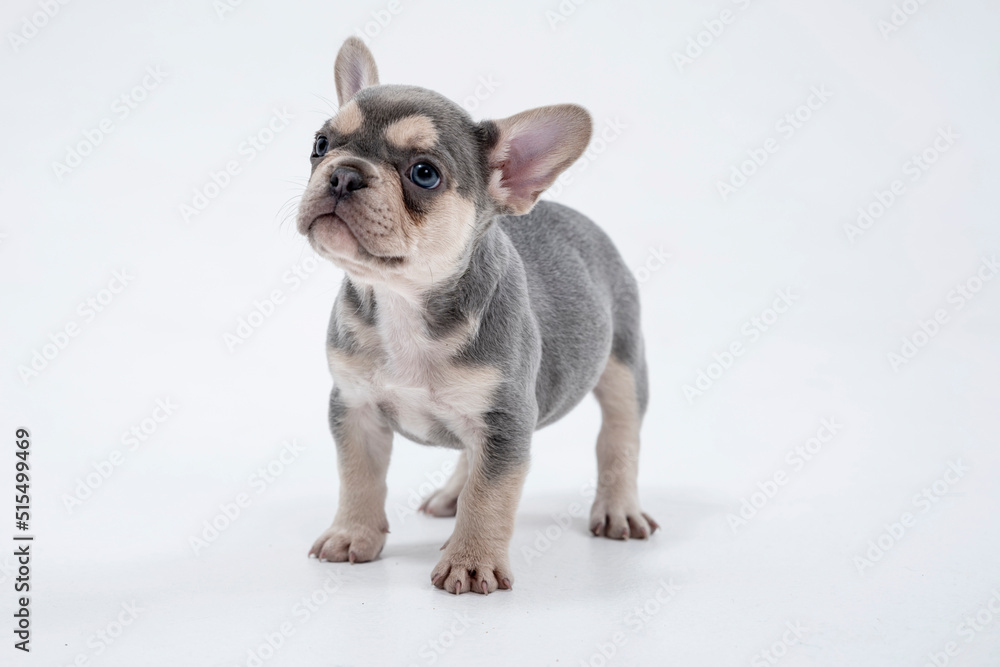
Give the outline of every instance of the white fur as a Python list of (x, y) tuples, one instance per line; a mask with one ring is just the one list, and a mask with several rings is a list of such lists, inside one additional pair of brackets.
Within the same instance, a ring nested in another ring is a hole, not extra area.
[(497, 372), (494, 368), (456, 365), (452, 360), (461, 345), (465, 343), (479, 323), (471, 321), (446, 338), (434, 339), (427, 334), (420, 305), (392, 289), (376, 289), (379, 317), (377, 328), (359, 331), (362, 350), (352, 356), (330, 349), (328, 353), (331, 372), (342, 396), (349, 406), (390, 405), (400, 429), (422, 439), (428, 439), (435, 421), (443, 424), (468, 446), (476, 442), (482, 431), (481, 415), (490, 406), (490, 398), (498, 380)]

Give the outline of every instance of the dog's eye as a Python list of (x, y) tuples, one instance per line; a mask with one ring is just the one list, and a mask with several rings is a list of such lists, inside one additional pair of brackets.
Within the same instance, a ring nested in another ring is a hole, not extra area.
[(441, 178), (437, 170), (431, 165), (425, 162), (421, 162), (412, 166), (409, 171), (409, 179), (418, 186), (425, 189), (432, 189), (438, 186), (441, 182)]
[(313, 148), (313, 157), (321, 157), (325, 155), (328, 149), (328, 141), (326, 137), (321, 135), (321, 136), (316, 137)]

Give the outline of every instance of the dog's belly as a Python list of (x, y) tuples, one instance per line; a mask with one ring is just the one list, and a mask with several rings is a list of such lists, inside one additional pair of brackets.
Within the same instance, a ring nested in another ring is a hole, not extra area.
[(523, 263), (530, 304), (538, 325), (543, 352), (535, 384), (539, 413), (538, 428), (552, 423), (566, 414), (592, 390), (606, 366), (609, 354), (623, 352), (623, 341), (639, 340), (637, 287), (634, 278), (610, 239), (595, 223), (576, 211), (551, 202), (540, 202), (527, 215), (502, 217), (500, 222)]

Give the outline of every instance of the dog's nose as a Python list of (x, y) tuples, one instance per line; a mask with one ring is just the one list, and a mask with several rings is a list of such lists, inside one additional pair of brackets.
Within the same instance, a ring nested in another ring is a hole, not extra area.
[(366, 180), (361, 172), (354, 168), (346, 166), (338, 166), (332, 173), (330, 179), (330, 185), (332, 194), (337, 198), (341, 198), (350, 193), (363, 188), (367, 186)]

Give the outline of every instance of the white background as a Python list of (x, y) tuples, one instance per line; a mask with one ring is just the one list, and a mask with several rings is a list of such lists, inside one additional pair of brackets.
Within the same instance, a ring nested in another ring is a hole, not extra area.
[[(614, 2), (537, 2), (471, 3), (403, 0), (393, 15), (387, 2), (244, 3), (220, 17), (212, 2), (72, 2), (21, 44), (13, 43), (40, 5), (19, 0), (3, 4), (0, 190), (1, 426), (4, 434), (2, 540), (13, 545), (13, 430), (24, 425), (32, 432), (32, 653), (12, 649), (13, 558), (0, 554), (2, 665), (255, 665), (300, 665), (521, 664), (854, 665), (996, 665), (1000, 659), (1000, 617), (986, 605), (1000, 587), (997, 387), (1000, 280), (975, 281), (997, 251), (999, 7), (988, 1), (905, 3), (914, 14), (891, 32), (892, 1)], [(332, 64), (341, 42), (373, 19), (370, 42), (384, 81), (422, 85), (466, 104), (476, 118), (499, 117), (548, 103), (575, 102), (622, 129), (550, 196), (585, 212), (610, 233), (641, 282), (653, 399), (644, 427), (640, 486), (644, 506), (664, 527), (650, 541), (621, 543), (589, 537), (585, 518), (561, 516), (589, 505), (599, 411), (592, 399), (537, 437), (511, 550), (515, 591), (455, 597), (432, 588), (428, 577), (454, 521), (409, 514), (407, 507), (455, 454), (396, 439), (388, 505), (392, 533), (379, 561), (353, 566), (307, 560), (307, 549), (333, 517), (338, 480), (325, 409), (330, 383), (322, 347), (327, 319), (342, 274), (324, 261), (297, 286), (289, 271), (313, 266), (312, 253), (294, 230), (295, 199), (307, 181), (312, 133), (335, 111)], [(251, 504), (197, 555), (189, 540), (244, 492)], [(284, 299), (246, 341), (230, 350), (224, 339), (276, 288)], [(897, 178), (905, 188), (882, 215), (852, 240), (844, 229)], [(189, 222), (179, 212), (233, 159), (241, 171)], [(725, 199), (717, 187), (771, 138), (779, 148)], [(836, 435), (798, 469), (785, 455), (815, 436), (824, 418), (839, 423)], [(114, 129), (61, 179), (54, 168), (106, 118)], [(112, 105), (158, 66), (167, 76), (123, 119)], [(158, 398), (180, 406), (133, 450), (121, 435), (152, 416)], [(794, 304), (753, 341), (742, 328), (767, 312), (779, 290), (792, 290)], [(240, 145), (267, 127), (276, 109), (294, 117), (251, 162)], [(251, 478), (293, 440), (301, 451), (263, 491)], [(906, 169), (948, 127), (957, 138), (915, 181)], [(947, 319), (904, 364), (889, 361), (939, 309)], [(710, 366), (735, 341), (744, 349), (725, 369)], [(716, 377), (700, 396), (684, 396), (701, 371)], [(133, 277), (119, 294), (102, 293), (117, 270)], [(777, 124), (796, 109), (805, 119), (791, 136)], [(66, 506), (89, 477), (101, 483), (81, 503)], [(140, 607), (130, 626), (116, 626), (122, 603)], [(51, 356), (36, 375), (22, 376), (36, 352)], [(95, 473), (117, 449), (120, 463), (106, 480)], [(831, 93), (825, 103), (802, 109), (815, 86)], [(735, 521), (744, 500), (761, 505), (743, 525)], [(111, 296), (89, 321), (79, 304)], [(957, 287), (979, 290), (958, 309)], [(72, 322), (80, 328), (68, 342), (58, 335)]]

